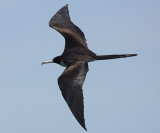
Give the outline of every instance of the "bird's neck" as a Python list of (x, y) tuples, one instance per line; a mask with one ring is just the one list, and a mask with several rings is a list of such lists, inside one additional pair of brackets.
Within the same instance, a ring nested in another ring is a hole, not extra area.
[(62, 66), (67, 67), (67, 65), (64, 61), (62, 57), (63, 56), (57, 56), (56, 58), (55, 56), (54, 62)]
[(62, 57), (59, 64), (64, 67), (67, 67), (67, 64), (63, 61)]

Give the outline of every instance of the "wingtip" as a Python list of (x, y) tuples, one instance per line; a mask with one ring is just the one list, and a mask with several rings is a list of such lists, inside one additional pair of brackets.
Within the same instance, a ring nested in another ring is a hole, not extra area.
[(81, 125), (87, 132), (87, 129), (85, 123), (83, 124), (85, 125)]
[(87, 128), (83, 128), (86, 130), (87, 132)]
[(65, 4), (67, 5), (63, 6), (68, 8), (68, 5), (70, 4)]
[(86, 126), (82, 126), (84, 130), (86, 130), (87, 132), (87, 130)]

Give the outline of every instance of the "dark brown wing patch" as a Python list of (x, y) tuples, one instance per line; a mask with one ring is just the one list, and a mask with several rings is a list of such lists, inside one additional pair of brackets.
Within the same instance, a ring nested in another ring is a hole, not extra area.
[(82, 62), (76, 62), (65, 69), (65, 70), (62, 74), (58, 79), (58, 84), (62, 92), (62, 94), (70, 109), (73, 114), (82, 127), (86, 130), (85, 122), (84, 117), (84, 111), (83, 92), (82, 88), (86, 75), (88, 71), (88, 63)]
[(87, 45), (84, 33), (80, 30), (80, 28), (75, 25), (71, 22), (69, 14), (68, 5), (65, 6), (58, 11), (51, 19), (49, 23), (49, 26), (55, 29), (62, 34), (65, 38), (66, 39), (74, 39), (84, 46), (87, 47)]

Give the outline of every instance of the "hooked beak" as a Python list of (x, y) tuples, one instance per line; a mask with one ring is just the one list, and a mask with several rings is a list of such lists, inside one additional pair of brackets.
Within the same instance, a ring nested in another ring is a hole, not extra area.
[(50, 63), (54, 63), (54, 61), (52, 60), (50, 61), (45, 61), (41, 63), (41, 65)]

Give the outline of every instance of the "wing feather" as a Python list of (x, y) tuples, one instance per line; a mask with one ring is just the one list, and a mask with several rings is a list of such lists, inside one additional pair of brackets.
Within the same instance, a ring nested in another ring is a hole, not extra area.
[[(84, 45), (82, 46), (87, 47), (87, 45), (84, 33), (82, 32), (80, 28), (75, 25), (71, 22), (69, 14), (68, 5), (66, 5), (60, 9), (51, 19), (49, 23), (49, 26), (55, 29), (59, 32), (64, 36), (66, 41), (66, 45), (73, 45), (74, 43), (78, 43), (80, 45)], [(71, 43), (70, 40), (72, 40), (72, 44), (69, 43)], [(68, 48), (68, 46), (65, 47)]]
[(65, 69), (65, 70), (62, 74), (58, 79), (58, 83), (60, 88), (62, 92), (62, 94), (70, 109), (73, 114), (82, 127), (86, 130), (85, 122), (84, 117), (84, 109), (83, 92), (82, 88), (86, 75), (88, 71), (88, 63), (84, 62), (76, 62)]

